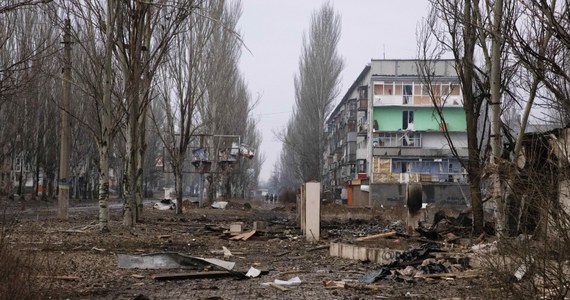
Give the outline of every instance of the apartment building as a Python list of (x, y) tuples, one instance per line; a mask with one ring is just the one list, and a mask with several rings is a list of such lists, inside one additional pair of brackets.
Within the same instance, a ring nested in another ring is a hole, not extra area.
[(328, 144), (325, 150), (324, 157), (323, 179), (322, 186), (328, 198), (341, 201), (351, 207), (364, 206), (369, 206), (369, 195), (366, 189), (368, 182), (368, 173), (367, 169), (369, 158), (368, 135), (369, 123), (368, 119), (369, 111), (369, 100), (368, 85), (370, 81), (370, 64), (364, 68), (336, 107), (329, 116), (326, 122), (326, 129), (328, 140)]
[[(327, 120), (326, 125), (329, 144), (324, 154), (325, 160), (323, 187), (333, 199), (341, 200), (349, 206), (373, 206), (398, 204), (404, 201), (406, 184), (410, 182), (422, 182), (425, 202), (435, 202), (447, 205), (464, 205), (468, 199), (466, 172), (462, 164), (467, 161), (467, 140), (465, 114), (463, 108), (460, 86), (451, 60), (432, 61), (429, 80), (419, 75), (417, 60), (373, 60), (363, 70)], [(451, 143), (456, 153), (452, 151)]]
[(468, 156), (466, 122), (460, 86), (454, 67), (454, 60), (442, 60), (430, 62), (429, 80), (418, 73), (419, 62), (415, 60), (372, 60), (372, 64), (370, 87), (371, 133), (370, 200), (371, 205), (388, 205), (402, 202), (405, 198), (405, 184), (409, 182), (422, 182), (424, 202), (434, 202), (446, 205), (465, 205), (468, 200), (467, 175), (462, 163), (466, 163)]

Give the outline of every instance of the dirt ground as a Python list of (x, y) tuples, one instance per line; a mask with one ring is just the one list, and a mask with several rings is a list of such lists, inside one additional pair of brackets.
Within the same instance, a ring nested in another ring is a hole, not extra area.
[[(408, 281), (381, 280), (371, 284), (364, 284), (360, 281), (366, 273), (378, 269), (379, 264), (331, 257), (326, 246), (333, 241), (350, 241), (358, 237), (384, 231), (391, 221), (384, 221), (380, 212), (373, 212), (366, 221), (355, 218), (333, 218), (335, 213), (362, 215), (361, 211), (353, 211), (333, 205), (324, 206), (320, 243), (307, 243), (296, 225), (294, 207), (274, 203), (231, 201), (226, 209), (188, 208), (183, 215), (176, 215), (173, 210), (155, 210), (149, 200), (145, 205), (142, 221), (133, 228), (125, 228), (120, 221), (120, 206), (118, 202), (111, 206), (111, 233), (100, 233), (96, 225), (98, 213), (96, 203), (72, 203), (68, 222), (55, 219), (56, 203), (4, 200), (8, 208), (5, 212), (3, 227), (6, 231), (6, 242), (22, 253), (32, 253), (40, 256), (43, 266), (38, 269), (43, 283), (50, 288), (42, 298), (51, 299), (308, 299), (487, 299), (481, 296), (482, 283), (480, 278), (416, 279)], [(122, 269), (118, 267), (117, 254), (137, 255), (164, 252), (174, 252), (196, 257), (223, 259), (223, 245), (234, 255), (226, 259), (236, 263), (234, 270), (244, 272), (253, 267), (267, 272), (255, 278), (242, 279), (233, 277), (158, 281), (152, 277), (157, 274), (190, 272), (189, 270), (173, 269), (164, 270)], [(256, 234), (247, 240), (233, 241), (227, 232), (231, 222), (243, 222), (245, 230), (250, 230), (254, 221), (265, 221), (268, 225), (267, 230)], [(297, 276), (302, 281), (300, 285), (287, 287), (285, 291), (262, 284), (278, 279), (287, 280)], [(323, 285), (327, 281), (345, 281), (346, 288), (328, 288)], [(401, 248), (412, 246), (413, 242), (401, 239), (389, 240)]]

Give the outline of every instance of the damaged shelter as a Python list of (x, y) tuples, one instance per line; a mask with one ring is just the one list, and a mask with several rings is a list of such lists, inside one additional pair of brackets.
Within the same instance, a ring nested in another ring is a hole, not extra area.
[(558, 221), (564, 215), (568, 216), (570, 204), (570, 193), (569, 160), (570, 148), (568, 144), (570, 140), (570, 130), (568, 126), (564, 128), (559, 128), (544, 132), (536, 132), (526, 133), (524, 137), (522, 157), (517, 161), (518, 169), (513, 168), (505, 168), (503, 174), (507, 179), (509, 174), (513, 179), (507, 183), (507, 227), (509, 235), (513, 236), (521, 233), (528, 234), (542, 234), (548, 225), (549, 221)]

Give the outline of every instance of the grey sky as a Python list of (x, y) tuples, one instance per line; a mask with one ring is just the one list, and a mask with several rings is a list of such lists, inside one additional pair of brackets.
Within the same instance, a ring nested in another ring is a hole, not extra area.
[[(293, 77), (298, 71), (298, 63), (302, 42), (302, 37), (309, 27), (311, 14), (326, 1), (322, 0), (242, 0), (243, 14), (240, 20), (239, 27), (246, 45), (252, 53), (244, 51), (241, 60), (241, 68), (254, 99), (260, 98), (254, 113), (263, 135), (263, 140), (260, 151), (265, 154), (266, 160), (262, 169), (260, 179), (267, 180), (271, 175), (274, 165), (280, 154), (281, 144), (275, 137), (273, 132), (282, 130), (290, 117), (294, 101)], [(336, 11), (342, 15), (342, 34), (339, 46), (339, 52), (345, 60), (345, 68), (342, 74), (342, 87), (337, 103), (371, 58), (408, 59), (417, 57), (416, 32), (418, 24), (428, 13), (428, 0), (338, 0), (332, 2)]]

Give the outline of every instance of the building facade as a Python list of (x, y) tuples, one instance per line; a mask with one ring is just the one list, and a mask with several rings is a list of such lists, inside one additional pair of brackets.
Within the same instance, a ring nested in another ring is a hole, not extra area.
[(430, 63), (429, 79), (418, 73), (419, 60), (373, 60), (366, 66), (326, 121), (329, 144), (325, 154), (324, 183), (325, 190), (330, 192), (333, 199), (341, 200), (349, 206), (374, 206), (400, 204), (405, 200), (405, 188), (408, 182), (422, 182), (424, 202), (464, 206), (468, 200), (468, 189), (466, 172), (463, 166), (468, 157), (465, 113), (462, 104), (461, 90), (452, 60), (438, 60)]

